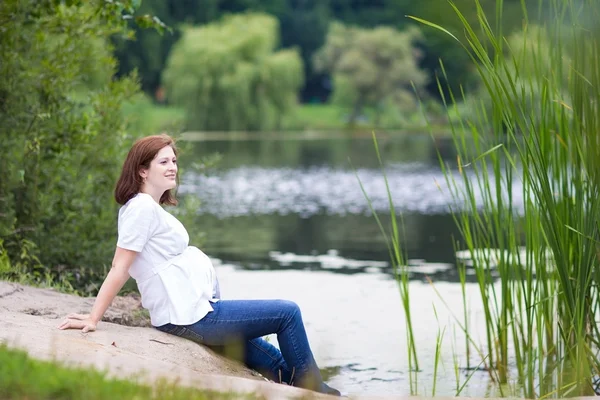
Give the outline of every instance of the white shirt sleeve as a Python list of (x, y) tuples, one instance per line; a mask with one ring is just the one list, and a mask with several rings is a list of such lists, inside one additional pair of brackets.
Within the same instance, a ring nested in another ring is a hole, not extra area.
[(122, 214), (119, 218), (118, 227), (118, 237), (117, 246), (126, 249), (138, 252), (141, 252), (144, 247), (153, 234), (157, 226), (156, 206), (151, 202), (143, 198), (136, 198), (137, 201), (132, 202)]

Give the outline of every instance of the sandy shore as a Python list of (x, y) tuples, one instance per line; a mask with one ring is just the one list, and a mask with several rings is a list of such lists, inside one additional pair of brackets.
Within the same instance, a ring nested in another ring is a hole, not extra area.
[(205, 347), (184, 339), (163, 333), (153, 328), (140, 326), (126, 326), (105, 321), (114, 321), (130, 324), (147, 325), (147, 321), (139, 317), (141, 306), (135, 297), (117, 298), (107, 312), (97, 331), (85, 334), (78, 330), (61, 331), (56, 328), (64, 316), (71, 312), (89, 313), (94, 300), (61, 293), (50, 289), (41, 289), (0, 281), (0, 340), (9, 346), (24, 349), (34, 358), (59, 361), (67, 365), (91, 367), (106, 371), (108, 375), (150, 384), (162, 377), (182, 385), (225, 392), (262, 394), (266, 399), (307, 398), (336, 398), (330, 396), (320, 395), (310, 391), (270, 382), (242, 365), (217, 354)]

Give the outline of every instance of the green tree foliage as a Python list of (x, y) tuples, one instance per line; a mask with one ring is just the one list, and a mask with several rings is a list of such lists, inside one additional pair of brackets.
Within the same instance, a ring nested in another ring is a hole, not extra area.
[(413, 28), (401, 32), (388, 27), (379, 27), (372, 30), (346, 26), (336, 22), (330, 29), (325, 45), (315, 56), (315, 66), (332, 74), (335, 82), (334, 101), (353, 108), (348, 122), (354, 123), (365, 106), (370, 106), (381, 112), (387, 104), (406, 104), (408, 94), (423, 87), (427, 80), (426, 74), (418, 67), (419, 52), (414, 48), (414, 41), (420, 37), (420, 30)]
[[(310, 100), (314, 97), (326, 98), (327, 90), (326, 75), (314, 70), (312, 63), (314, 53), (323, 45), (330, 23), (336, 21), (365, 28), (372, 28), (383, 25), (403, 30), (415, 23), (406, 15), (412, 15), (444, 26), (457, 37), (464, 38), (462, 23), (447, 0), (424, 0), (420, 1), (402, 0), (144, 0), (138, 12), (158, 16), (174, 29), (172, 34), (161, 35), (156, 32), (134, 27), (136, 40), (115, 39), (117, 46), (116, 54), (119, 60), (118, 75), (127, 74), (136, 68), (139, 72), (143, 90), (154, 97), (161, 85), (161, 75), (172, 47), (180, 38), (182, 24), (199, 25), (213, 22), (228, 14), (251, 11), (268, 13), (278, 19), (282, 48), (298, 47), (305, 66), (305, 85), (302, 90), (303, 100)], [(448, 86), (457, 92), (459, 87), (475, 88), (477, 84), (473, 63), (457, 42), (447, 35), (434, 29), (423, 29), (423, 40), (418, 44), (423, 53), (420, 65), (429, 75), (427, 88), (430, 93), (439, 94), (436, 78), (441, 76), (440, 59), (444, 62), (447, 80), (442, 87)], [(523, 18), (521, 0), (503, 0), (502, 22), (505, 35), (522, 26)], [(477, 23), (475, 0), (455, 0), (451, 2), (462, 12), (469, 23)], [(496, 17), (496, 0), (478, 0), (492, 22)], [(535, 7), (536, 2), (525, 2), (526, 7)]]
[(396, 26), (402, 29), (406, 22), (405, 14), (413, 8), (415, 2), (411, 0), (330, 0), (330, 5), (332, 17), (336, 20), (341, 21), (347, 24), (373, 28), (378, 25), (383, 25)]
[(301, 58), (296, 50), (275, 51), (278, 43), (278, 21), (269, 15), (256, 13), (230, 15), (219, 22), (200, 27), (184, 29), (181, 39), (174, 48), (169, 58), (163, 78), (169, 101), (187, 110), (187, 128), (198, 130), (261, 130), (278, 128), (282, 117), (295, 106), (297, 94), (303, 83), (303, 68)]
[(183, 23), (194, 24), (201, 24), (217, 19), (220, 14), (218, 6), (220, 0), (144, 0), (137, 11), (139, 15), (147, 14), (159, 17), (164, 23), (173, 28), (172, 32), (164, 33), (151, 29), (145, 29), (132, 22), (130, 27), (134, 34), (130, 36), (117, 35), (112, 38), (115, 48), (115, 54), (119, 61), (117, 72), (118, 76), (126, 76), (136, 69), (139, 74), (143, 91), (154, 97), (160, 86), (161, 75), (165, 67), (166, 60), (172, 47), (181, 36), (178, 26)]
[(286, 1), (287, 6), (278, 13), (274, 14), (280, 21), (281, 44), (283, 48), (297, 47), (300, 51), (305, 68), (305, 85), (303, 89), (303, 95), (306, 100), (310, 100), (314, 97), (319, 97), (322, 92), (322, 83), (325, 77), (313, 69), (312, 56), (324, 44), (331, 19), (327, 0), (301, 0), (299, 1)]
[(119, 61), (118, 74), (128, 74), (136, 68), (139, 72), (143, 90), (154, 97), (162, 85), (161, 76), (172, 47), (182, 35), (182, 27), (188, 25), (201, 25), (216, 21), (228, 14), (247, 12), (263, 12), (275, 16), (279, 21), (280, 48), (297, 47), (306, 66), (305, 75), (306, 79), (312, 79), (313, 83), (321, 78), (313, 74), (310, 62), (313, 53), (322, 46), (330, 22), (328, 0), (166, 0), (144, 0), (138, 13), (148, 13), (157, 16), (173, 29), (172, 33), (162, 35), (155, 31), (132, 26), (135, 33), (135, 39), (120, 37), (115, 38), (116, 48), (116, 55)]
[[(452, 5), (461, 11), (469, 23), (477, 23), (476, 0), (423, 0), (419, 1), (405, 0), (330, 0), (331, 18), (349, 24), (365, 27), (375, 27), (379, 25), (387, 25), (403, 30), (415, 23), (405, 16), (410, 15), (441, 25), (459, 38), (464, 39), (464, 28), (460, 19), (453, 10)], [(423, 30), (423, 39), (418, 44), (423, 53), (423, 57), (420, 61), (420, 66), (426, 70), (429, 76), (428, 90), (433, 94), (438, 94), (436, 78), (442, 76), (440, 60), (444, 62), (445, 73), (448, 80), (444, 83), (443, 88), (449, 87), (459, 93), (459, 86), (475, 88), (477, 84), (476, 73), (472, 61), (457, 42), (448, 35), (440, 31), (429, 28)], [(521, 0), (503, 0), (502, 22), (505, 33), (521, 28), (523, 17)], [(497, 0), (478, 0), (491, 21), (495, 21)], [(537, 2), (529, 0), (525, 5), (532, 8), (536, 6)]]
[[(423, 29), (424, 38), (421, 42), (421, 47), (424, 53), (424, 57), (421, 63), (422, 67), (427, 70), (430, 77), (428, 88), (431, 93), (438, 93), (438, 88), (436, 78), (443, 79), (442, 89), (447, 93), (447, 89), (451, 89), (455, 93), (460, 93), (460, 86), (465, 90), (477, 90), (478, 86), (477, 72), (471, 59), (458, 42), (444, 32), (431, 28)], [(459, 10), (467, 22), (471, 24), (478, 24), (476, 0), (467, 0), (441, 1), (431, 0), (427, 1), (412, 2), (406, 13), (434, 23), (444, 27), (462, 41), (466, 40), (463, 23), (457, 15), (452, 6)], [(516, 30), (520, 29), (523, 23), (523, 12), (521, 0), (503, 0), (503, 6), (501, 10), (501, 19), (497, 7), (497, 0), (479, 0), (479, 4), (492, 23), (500, 22), (503, 34), (507, 35)], [(536, 7), (537, 1), (526, 1), (525, 6), (532, 8)], [(478, 32), (480, 39), (486, 42), (484, 30)], [(444, 65), (444, 73), (440, 65), (441, 60)], [(431, 6), (434, 1), (436, 6)]]
[(129, 138), (125, 131), (125, 121), (121, 114), (122, 102), (139, 89), (133, 78), (113, 79), (116, 63), (106, 39), (111, 35), (123, 32), (122, 16), (132, 11), (134, 2), (14, 0), (0, 1), (0, 170), (0, 258), (5, 267), (8, 259), (12, 267), (4, 276), (12, 277), (25, 272), (34, 273), (40, 280), (51, 270), (74, 267), (98, 267), (109, 262), (115, 238), (115, 203), (112, 198), (112, 191)]

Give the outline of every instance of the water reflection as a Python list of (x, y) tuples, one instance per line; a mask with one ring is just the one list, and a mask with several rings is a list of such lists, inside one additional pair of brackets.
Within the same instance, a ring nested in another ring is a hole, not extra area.
[[(392, 275), (388, 248), (384, 237), (373, 217), (364, 215), (336, 215), (318, 214), (305, 218), (295, 214), (285, 215), (252, 215), (224, 218), (209, 214), (201, 214), (195, 218), (194, 226), (208, 231), (203, 247), (207, 253), (236, 264), (240, 269), (286, 270), (290, 269), (309, 270), (325, 270), (336, 273), (351, 274), (376, 271)], [(414, 279), (424, 279), (429, 276), (439, 280), (458, 282), (454, 251), (451, 237), (457, 234), (452, 216), (445, 214), (430, 215), (412, 213), (403, 215), (405, 230), (402, 241)], [(389, 225), (390, 218), (389, 214), (381, 214), (380, 218), (385, 225)]]
[[(378, 163), (370, 133), (354, 136), (344, 134), (321, 137), (315, 137), (311, 135), (288, 135), (284, 133), (277, 135), (250, 135), (230, 140), (226, 135), (216, 140), (204, 140), (200, 139), (187, 143), (183, 157), (195, 157), (216, 153), (227, 155), (218, 169), (225, 170), (241, 166), (258, 165), (269, 168), (288, 167), (300, 169), (318, 166), (347, 169), (349, 158), (355, 166), (367, 168), (378, 168)], [(389, 162), (411, 163), (416, 162), (434, 166), (438, 166), (437, 148), (445, 159), (451, 161), (456, 159), (451, 139), (446, 137), (431, 138), (428, 134), (417, 133), (413, 135), (399, 135), (377, 134), (377, 141), (383, 158)]]

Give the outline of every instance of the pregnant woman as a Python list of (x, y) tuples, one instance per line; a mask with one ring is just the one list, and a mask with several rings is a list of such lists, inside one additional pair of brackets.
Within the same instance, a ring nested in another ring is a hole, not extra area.
[[(189, 237), (185, 227), (161, 206), (178, 204), (172, 191), (177, 185), (177, 151), (173, 139), (165, 134), (146, 137), (135, 142), (128, 154), (115, 190), (115, 199), (121, 206), (118, 217), (118, 238), (111, 268), (100, 289), (90, 314), (69, 314), (58, 329), (80, 329), (84, 332), (94, 331), (106, 310), (130, 276), (135, 279), (142, 299), (142, 305), (149, 311), (152, 325), (159, 330), (210, 346), (243, 345), (245, 364), (263, 374), (270, 379), (328, 394), (339, 395), (338, 391), (324, 383), (311, 351), (299, 307), (294, 302), (283, 300), (220, 300), (218, 281), (211, 260), (198, 248), (188, 245)], [(281, 351), (261, 338), (267, 334), (276, 334)]]

